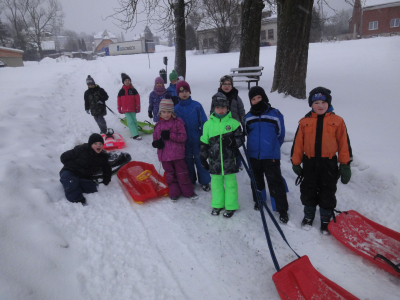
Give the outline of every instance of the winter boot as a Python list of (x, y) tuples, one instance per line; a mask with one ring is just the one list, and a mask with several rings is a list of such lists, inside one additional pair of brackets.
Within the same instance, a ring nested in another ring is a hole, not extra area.
[(289, 220), (289, 218), (287, 212), (281, 212), (279, 218), (279, 222), (282, 224), (287, 224)]
[(203, 186), (202, 184), (202, 189), (207, 192), (209, 192), (211, 189), (210, 184), (204, 184)]
[(172, 202), (176, 202), (179, 198), (179, 196), (175, 196), (177, 197), (170, 197), (170, 198)]
[(194, 193), (193, 195), (189, 197), (191, 200), (196, 200), (200, 197), (198, 195)]
[(327, 209), (320, 207), (321, 225), (320, 232), (325, 235), (330, 235), (330, 233), (328, 229), (328, 225), (330, 222), (333, 211), (332, 209)]
[(224, 209), (222, 208), (213, 208), (212, 213), (211, 214), (216, 216), (220, 214), (220, 212)]
[(259, 211), (260, 209), (258, 203), (259, 202), (255, 202), (254, 206), (254, 210)]
[(306, 217), (304, 217), (301, 223), (301, 228), (304, 230), (309, 231), (312, 226), (313, 222), (314, 219), (310, 219)]
[(137, 140), (142, 140), (142, 137), (138, 135), (133, 137), (132, 138), (132, 139)]
[(226, 210), (223, 215), (225, 218), (231, 218), (234, 214), (235, 210)]
[(328, 226), (329, 222), (325, 222), (321, 221), (321, 225), (320, 232), (324, 235), (330, 235), (330, 233), (328, 229)]

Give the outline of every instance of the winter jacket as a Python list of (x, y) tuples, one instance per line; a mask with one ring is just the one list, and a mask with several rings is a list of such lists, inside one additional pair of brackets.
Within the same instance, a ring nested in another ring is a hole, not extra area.
[(185, 124), (185, 128), (187, 136), (185, 143), (185, 156), (190, 157), (198, 157), (200, 154), (199, 147), (200, 149), (200, 136), (201, 138), (204, 123), (207, 121), (207, 117), (202, 106), (199, 102), (192, 100), (190, 96), (188, 99), (183, 101), (179, 99), (179, 104), (175, 106), (174, 111), (177, 116), (182, 119)]
[(176, 84), (174, 84), (170, 83), (170, 85), (167, 89), (168, 93), (169, 93), (174, 104), (175, 107), (179, 102), (179, 98), (176, 92)]
[(338, 153), (338, 160), (340, 164), (349, 164), (352, 160), (352, 151), (346, 127), (343, 119), (332, 112), (325, 113), (323, 116), (313, 112), (309, 112), (305, 117), (301, 119), (295, 136), (291, 152), (291, 157), (293, 165), (300, 165), (303, 159), (303, 155), (305, 155), (309, 158), (315, 157), (332, 158)]
[(247, 146), (249, 157), (257, 159), (281, 159), (281, 146), (284, 142), (285, 132), (284, 120), (283, 116), (279, 111), (279, 110), (272, 107), (268, 104), (268, 108), (259, 116), (255, 116), (249, 112), (245, 117), (244, 129), (247, 136)]
[(118, 94), (118, 101), (117, 101), (119, 113), (124, 114), (122, 113), (130, 112), (139, 113), (140, 111), (140, 96), (135, 88), (129, 86), (123, 85)]
[(167, 121), (161, 118), (159, 122), (155, 126), (153, 134), (153, 140), (158, 140), (161, 136), (161, 131), (169, 130), (170, 134), (170, 140), (163, 140), (165, 145), (163, 149), (159, 149), (157, 150), (159, 161), (169, 161), (181, 159), (184, 159), (185, 155), (185, 141), (187, 138), (184, 122), (179, 118), (174, 118), (172, 117)]
[(108, 161), (108, 157), (105, 151), (98, 153), (96, 153), (87, 143), (77, 146), (73, 149), (65, 152), (61, 155), (60, 159), (64, 166), (60, 172), (67, 170), (72, 172), (78, 177), (87, 179), (91, 179), (93, 175), (97, 173), (102, 169), (104, 181), (111, 181), (111, 175), (112, 171)]
[(161, 95), (157, 95), (154, 91), (152, 91), (149, 96), (149, 106), (148, 111), (152, 111), (153, 113), (153, 120), (154, 122), (158, 122), (159, 120), (159, 114), (158, 116), (159, 110), (159, 106), (162, 99), (171, 99), (171, 98), (170, 94), (166, 91), (165, 93)]
[[(242, 101), (238, 94), (238, 90), (236, 88), (232, 88), (232, 89), (229, 93), (225, 93), (220, 87), (217, 91), (223, 93), (227, 98), (229, 102), (229, 110), (232, 114), (232, 118), (236, 120), (242, 124), (246, 113), (245, 112), (244, 106)], [(213, 112), (214, 114), (215, 106), (214, 101), (212, 101), (210, 112), (211, 116)]]
[[(239, 172), (239, 168), (236, 160), (238, 148), (242, 145), (242, 130), (239, 122), (232, 118), (231, 111), (226, 116), (221, 119), (217, 118), (212, 114), (209, 121), (204, 124), (203, 133), (201, 140), (200, 155), (201, 159), (209, 159), (209, 173), (217, 175), (226, 175)], [(235, 147), (223, 147), (222, 140), (226, 138), (230, 138), (235, 140)]]
[[(104, 89), (97, 85), (96, 84), (94, 88), (89, 88), (85, 91), (84, 95), (85, 105), (85, 110), (89, 110), (90, 108), (90, 111), (93, 116), (102, 115), (106, 115), (107, 113), (106, 109), (105, 102), (109, 97), (107, 93), (106, 93)], [(103, 103), (98, 103), (100, 101)]]

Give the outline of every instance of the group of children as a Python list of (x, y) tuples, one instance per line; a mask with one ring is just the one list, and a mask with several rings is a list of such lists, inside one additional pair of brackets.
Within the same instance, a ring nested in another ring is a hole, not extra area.
[[(230, 218), (239, 207), (238, 200), (238, 187), (235, 173), (239, 172), (240, 156), (239, 149), (247, 138), (247, 152), (251, 169), (254, 175), (256, 186), (252, 185), (252, 191), (255, 210), (259, 210), (258, 196), (265, 199), (264, 175), (271, 195), (275, 200), (280, 222), (286, 224), (289, 220), (285, 183), (280, 169), (281, 149), (285, 136), (284, 117), (278, 110), (272, 107), (263, 88), (256, 86), (249, 90), (250, 111), (246, 114), (242, 101), (233, 85), (233, 79), (227, 74), (220, 79), (220, 86), (216, 94), (212, 97), (209, 121), (201, 104), (191, 98), (190, 84), (183, 80), (178, 81), (177, 73), (173, 71), (169, 76), (171, 83), (167, 90), (161, 77), (156, 77), (154, 89), (150, 95), (148, 114), (156, 123), (153, 135), (153, 145), (164, 168), (171, 200), (175, 202), (181, 195), (194, 200), (198, 198), (194, 191), (196, 180), (200, 183), (204, 191), (212, 191), (212, 215), (218, 215), (224, 210), (223, 217)], [(311, 111), (300, 120), (291, 151), (293, 170), (302, 180), (300, 187), (302, 204), (304, 205), (304, 218), (301, 224), (302, 228), (308, 230), (312, 225), (316, 211), (316, 206), (320, 205), (321, 229), (322, 234), (329, 234), (327, 227), (336, 206), (336, 196), (337, 182), (340, 177), (343, 184), (347, 184), (351, 177), (350, 164), (352, 160), (352, 152), (346, 127), (342, 118), (333, 113), (331, 91), (322, 87), (311, 90), (308, 101)], [(61, 178), (68, 201), (85, 203), (82, 192), (92, 192), (93, 186), (86, 188), (88, 178), (96, 163), (103, 168), (107, 185), (112, 177), (104, 162), (101, 136), (93, 133), (88, 143), (66, 152), (60, 157), (64, 167), (61, 172)], [(118, 111), (126, 115), (129, 128), (134, 139), (140, 139), (137, 129), (136, 113), (140, 112), (140, 96), (133, 87), (129, 76), (123, 73), (122, 78), (123, 86), (118, 95)], [(97, 105), (103, 106), (108, 97), (104, 90), (94, 84), (94, 80), (89, 75), (87, 81), (89, 89), (85, 94), (85, 110), (90, 109), (102, 132), (104, 132), (104, 118), (95, 117), (106, 114), (105, 110), (96, 109)], [(81, 189), (77, 192), (71, 192), (72, 181)]]

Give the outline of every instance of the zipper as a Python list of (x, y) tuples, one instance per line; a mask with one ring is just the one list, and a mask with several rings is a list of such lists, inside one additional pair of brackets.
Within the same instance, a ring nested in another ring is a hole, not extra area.
[(258, 147), (259, 151), (258, 156), (258, 161), (260, 158), (260, 154), (261, 150), (260, 152), (261, 142), (261, 114), (259, 117), (259, 140), (258, 138), (259, 142), (259, 149)]

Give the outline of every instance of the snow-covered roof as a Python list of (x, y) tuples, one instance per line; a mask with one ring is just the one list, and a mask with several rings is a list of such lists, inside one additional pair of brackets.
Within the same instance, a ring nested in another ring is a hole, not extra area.
[(22, 53), (25, 51), (21, 50), (12, 48), (3, 47), (0, 47), (0, 50), (4, 50), (16, 52)]
[(400, 5), (400, 1), (398, 0), (367, 0), (365, 4), (363, 9), (364, 9), (368, 10), (376, 7), (373, 6), (377, 6), (376, 8), (381, 7), (389, 7), (393, 6)]
[(277, 14), (273, 14), (269, 17), (265, 18), (262, 19), (262, 22), (267, 22), (276, 21), (277, 19)]
[(106, 30), (105, 30), (103, 31), (102, 31), (94, 35), (95, 40), (96, 39), (117, 38), (117, 36), (113, 33)]

